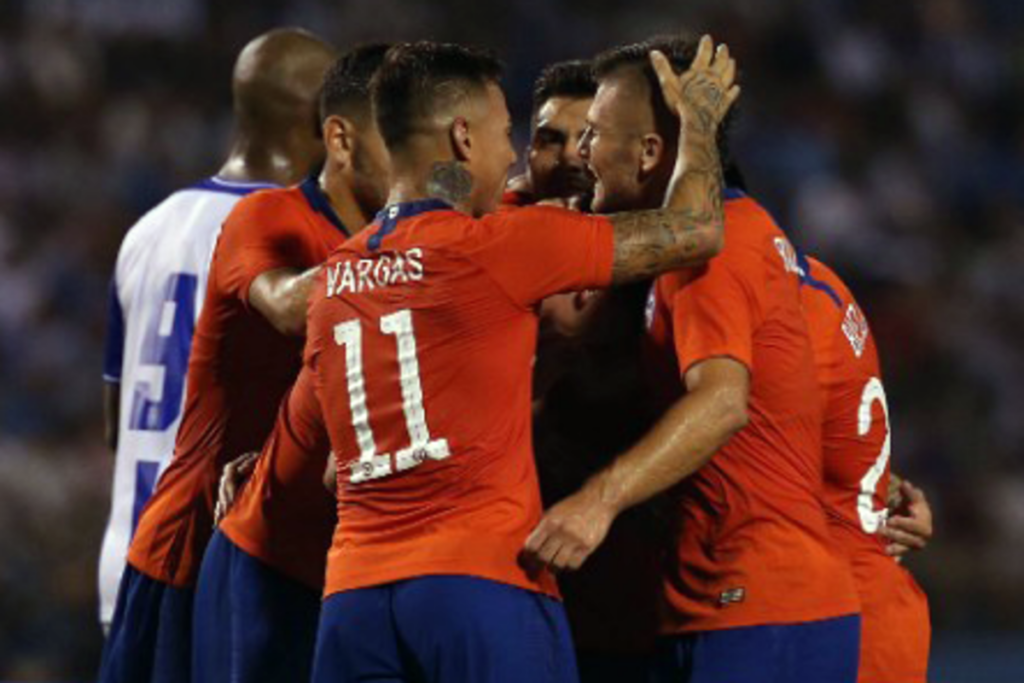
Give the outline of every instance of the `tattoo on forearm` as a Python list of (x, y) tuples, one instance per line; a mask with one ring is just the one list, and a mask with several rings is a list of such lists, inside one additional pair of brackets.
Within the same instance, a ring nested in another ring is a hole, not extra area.
[(430, 195), (443, 200), (454, 206), (462, 203), (468, 199), (472, 191), (473, 179), (472, 175), (463, 165), (456, 161), (434, 162), (427, 184), (427, 190)]
[(699, 215), (689, 211), (668, 208), (646, 211), (621, 213), (610, 216), (616, 233), (615, 251), (613, 261), (612, 281), (618, 283), (653, 277), (665, 271), (667, 262), (680, 267), (702, 260), (711, 252), (714, 238), (708, 226), (714, 217), (707, 215)]

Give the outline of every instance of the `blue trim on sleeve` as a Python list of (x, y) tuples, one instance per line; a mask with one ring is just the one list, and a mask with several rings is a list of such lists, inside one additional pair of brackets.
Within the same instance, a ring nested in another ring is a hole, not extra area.
[(811, 273), (811, 265), (805, 254), (797, 250), (797, 257), (798, 265), (801, 271), (800, 280), (801, 285), (806, 285), (823, 292), (829, 296), (838, 308), (843, 309), (843, 304), (842, 299), (833, 287), (827, 283), (813, 277)]
[(445, 210), (452, 210), (453, 206), (442, 200), (434, 198), (396, 204), (382, 209), (374, 219), (374, 223), (379, 225), (376, 231), (369, 239), (367, 245), (370, 250), (375, 251), (380, 248), (384, 238), (395, 230), (399, 221), (430, 211)]
[(245, 196), (259, 190), (266, 189), (274, 189), (279, 187), (278, 185), (271, 183), (226, 181), (215, 176), (204, 179), (186, 189), (211, 191), (239, 196)]
[(747, 196), (743, 191), (737, 188), (733, 187), (725, 187), (723, 190), (722, 195), (725, 200), (734, 200), (743, 198)]
[(112, 277), (108, 290), (108, 304), (107, 327), (104, 352), (103, 373), (103, 379), (108, 382), (120, 382), (122, 374), (124, 347), (124, 322), (122, 308), (117, 294), (116, 279)]

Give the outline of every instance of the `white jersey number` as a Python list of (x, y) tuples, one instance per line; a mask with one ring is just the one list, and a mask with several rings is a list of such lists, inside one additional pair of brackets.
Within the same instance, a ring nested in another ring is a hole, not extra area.
[(450, 456), (447, 439), (432, 439), (427, 425), (412, 316), (410, 310), (401, 310), (380, 318), (380, 328), (383, 333), (396, 336), (403, 408), (410, 441), (409, 446), (398, 450), (394, 455), (394, 465), (390, 454), (378, 452), (369, 418), (362, 355), (362, 326), (359, 320), (348, 321), (334, 326), (334, 337), (337, 344), (345, 347), (346, 373), (352, 422), (360, 452), (359, 460), (351, 464), (351, 482), (355, 484), (383, 477), (416, 467), (427, 459), (442, 460)]
[(886, 470), (890, 459), (891, 435), (889, 424), (889, 415), (885, 392), (881, 381), (877, 377), (873, 377), (865, 384), (858, 413), (858, 434), (862, 437), (869, 433), (873, 424), (872, 411), (873, 404), (877, 401), (882, 407), (885, 424), (885, 439), (881, 450), (875, 462), (860, 481), (860, 489), (857, 503), (858, 513), (862, 528), (868, 534), (875, 534), (886, 520), (888, 513), (886, 508), (874, 509), (874, 495), (878, 484)]

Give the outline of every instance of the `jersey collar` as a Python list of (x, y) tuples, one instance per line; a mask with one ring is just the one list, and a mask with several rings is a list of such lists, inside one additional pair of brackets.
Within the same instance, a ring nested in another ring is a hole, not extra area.
[(350, 238), (351, 233), (340, 219), (331, 204), (329, 199), (320, 186), (319, 179), (320, 171), (318, 170), (301, 183), (300, 188), (303, 194), (311, 208), (322, 215), (336, 228)]
[(261, 189), (274, 189), (280, 187), (274, 183), (258, 182), (228, 181), (217, 176), (211, 176), (191, 186), (191, 189), (196, 189), (235, 195), (240, 196), (244, 196)]
[(441, 210), (450, 210), (454, 209), (449, 203), (437, 198), (430, 198), (414, 201), (397, 203), (384, 208), (377, 214), (374, 220), (379, 226), (375, 233), (369, 238), (367, 245), (372, 251), (379, 249), (384, 238), (394, 231), (399, 221), (427, 212)]

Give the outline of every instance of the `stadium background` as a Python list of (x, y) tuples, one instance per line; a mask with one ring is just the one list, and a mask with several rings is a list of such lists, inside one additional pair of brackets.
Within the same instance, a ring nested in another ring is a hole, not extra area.
[(230, 127), (229, 73), (235, 54), (249, 38), (274, 25), (303, 25), (344, 47), (357, 41), (429, 38), (473, 42), (494, 47), (509, 65), (507, 83), (519, 150), (527, 142), (530, 84), (548, 61), (591, 55), (605, 46), (683, 27), (711, 31), (734, 49), (743, 73), (742, 115), (734, 149), (752, 188), (803, 248), (834, 265), (857, 292), (880, 342), (892, 412), (895, 468), (926, 489), (935, 511), (937, 534), (930, 549), (909, 561), (931, 598), (935, 633), (933, 681), (1024, 681), (1024, 232), (1021, 228), (1024, 168), (1024, 8), (1019, 0), (710, 0), (627, 2), (604, 0), (415, 1), (239, 0), (0, 0), (0, 680), (91, 680), (102, 641), (96, 623), (95, 568), (107, 510), (112, 458), (101, 443), (100, 380), (106, 286), (122, 235), (138, 216), (173, 190), (215, 172), (223, 156)]

